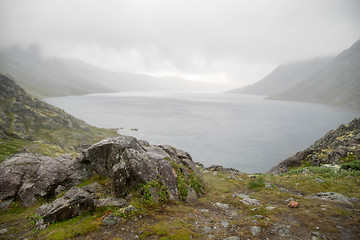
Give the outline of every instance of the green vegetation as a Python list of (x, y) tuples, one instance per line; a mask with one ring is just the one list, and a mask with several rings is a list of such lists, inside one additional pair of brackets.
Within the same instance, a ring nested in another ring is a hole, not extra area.
[(142, 203), (148, 206), (153, 206), (159, 203), (163, 203), (168, 202), (169, 198), (169, 194), (167, 188), (163, 183), (162, 181), (162, 177), (159, 175), (157, 180), (155, 181), (150, 181), (146, 183), (139, 186), (140, 198), (141, 196)]
[(144, 229), (142, 234), (140, 235), (140, 239), (147, 239), (147, 237), (154, 236), (158, 236), (160, 240), (189, 240), (194, 238), (195, 237), (200, 236), (194, 231), (194, 227), (190, 224), (178, 218), (162, 221), (161, 222), (149, 225), (150, 224), (145, 224), (143, 228)]
[(45, 230), (39, 231), (34, 230), (34, 234), (39, 238), (43, 238), (51, 240), (70, 239), (75, 237), (81, 235), (98, 230), (101, 224), (101, 216), (105, 213), (101, 210), (95, 210), (97, 211), (87, 213), (73, 218), (62, 221), (56, 222), (52, 224), (47, 228)]
[[(204, 193), (204, 184), (202, 180), (199, 176), (192, 172), (192, 170), (188, 169), (186, 170), (182, 169), (181, 165), (176, 163), (176, 162), (171, 160), (170, 162), (174, 169), (175, 169), (177, 176), (177, 187), (179, 192), (180, 200), (185, 200), (188, 195), (188, 187), (192, 187), (197, 194), (198, 195), (200, 195)], [(185, 174), (187, 175), (185, 178)]]
[(261, 177), (259, 178), (257, 178), (250, 180), (247, 186), (248, 189), (259, 189), (265, 187), (265, 183), (263, 178)]
[(341, 165), (341, 169), (347, 170), (350, 171), (360, 171), (360, 160), (353, 160), (355, 161), (347, 162)]

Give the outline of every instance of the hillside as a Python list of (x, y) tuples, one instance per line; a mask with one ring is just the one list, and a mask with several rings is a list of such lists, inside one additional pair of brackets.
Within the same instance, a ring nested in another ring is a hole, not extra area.
[(39, 52), (35, 49), (25, 50), (15, 47), (0, 51), (0, 72), (10, 75), (19, 85), (32, 95), (40, 98), (69, 95), (79, 95), (91, 93), (106, 92), (111, 92), (110, 88), (105, 87), (92, 79), (89, 79), (85, 76), (89, 74), (81, 75), (79, 71), (77, 72), (70, 69), (63, 63), (57, 59), (48, 59), (41, 57)]
[(82, 121), (75, 118), (61, 110), (35, 98), (28, 94), (7, 76), (0, 75), (0, 137), (1, 141), (0, 146), (0, 161), (4, 160), (5, 158), (14, 153), (22, 151), (42, 153), (46, 155), (56, 155), (64, 153), (74, 153), (76, 147), (83, 145), (89, 145), (103, 138), (116, 135), (115, 131), (96, 128), (89, 125)]
[(294, 87), (282, 93), (273, 95), (268, 98), (273, 99), (311, 102), (360, 110), (360, 40), (359, 40), (349, 48), (341, 53), (333, 59), (322, 69), (316, 72)]
[(259, 81), (251, 85), (235, 89), (228, 91), (228, 93), (240, 94), (263, 95), (265, 96), (277, 94), (285, 91), (295, 86), (302, 81), (307, 78), (312, 74), (320, 69), (326, 65), (330, 60), (330, 58), (321, 58), (317, 59), (313, 59), (305, 61), (281, 65), (279, 66), (269, 74)]
[(26, 50), (16, 47), (0, 51), (0, 72), (10, 75), (16, 82), (28, 92), (33, 95), (40, 98), (49, 97), (75, 95), (80, 95), (92, 93), (101, 93), (127, 91), (163, 91), (167, 90), (182, 91), (224, 91), (230, 87), (223, 85), (192, 81), (188, 81), (184, 79), (172, 77), (158, 77), (142, 74), (113, 72), (96, 66), (72, 59), (67, 59), (52, 57), (50, 58), (42, 57), (38, 50), (30, 48)]
[(306, 149), (297, 153), (283, 161), (269, 170), (269, 173), (281, 173), (289, 171), (291, 169), (302, 166), (314, 166), (318, 167), (326, 164), (339, 165), (357, 160), (360, 169), (360, 118), (357, 118), (348, 124), (339, 126), (336, 130), (331, 130), (323, 137)]

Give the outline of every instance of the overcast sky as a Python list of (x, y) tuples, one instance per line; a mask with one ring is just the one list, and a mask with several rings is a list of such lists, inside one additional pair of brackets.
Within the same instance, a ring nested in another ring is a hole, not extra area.
[(116, 71), (144, 73), (160, 76), (167, 75), (179, 76), (187, 79), (227, 83), (235, 83), (239, 86), (255, 82), (271, 71), (279, 64), (317, 57), (334, 55), (349, 47), (360, 38), (360, 0), (184, 0), (52, 0), (0, 0), (0, 48), (16, 45), (27, 47), (36, 42), (47, 56), (53, 55), (78, 59)]

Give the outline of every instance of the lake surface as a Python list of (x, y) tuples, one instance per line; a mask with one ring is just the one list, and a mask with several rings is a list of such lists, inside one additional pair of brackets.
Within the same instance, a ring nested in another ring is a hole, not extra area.
[(176, 92), (126, 92), (122, 93), (100, 94), (52, 98), (44, 99), (49, 103), (63, 109), (74, 116), (98, 127), (109, 128), (118, 128), (120, 134), (131, 135), (157, 145), (170, 145), (188, 151), (195, 161), (201, 162), (206, 166), (217, 164), (237, 169), (244, 172), (265, 172), (284, 159), (309, 146), (327, 132), (360, 116), (359, 112), (357, 112), (314, 104), (282, 101), (266, 100), (259, 96), (232, 94)]

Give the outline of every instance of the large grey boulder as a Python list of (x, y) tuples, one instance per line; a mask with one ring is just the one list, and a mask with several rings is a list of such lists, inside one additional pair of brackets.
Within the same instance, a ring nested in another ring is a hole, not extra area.
[(74, 171), (75, 159), (73, 159), (68, 155), (55, 158), (34, 154), (22, 153), (9, 158), (0, 164), (0, 201), (11, 199), (18, 195), (25, 206), (29, 206), (35, 203), (39, 197), (46, 198), (50, 198), (55, 196), (55, 191), (59, 185), (69, 188), (81, 181), (80, 171)]
[(88, 192), (80, 188), (76, 187), (73, 187), (68, 191), (60, 198), (56, 200), (50, 204), (45, 204), (41, 206), (36, 210), (35, 214), (41, 216), (44, 222), (52, 222), (62, 220), (76, 216), (77, 216), (84, 212), (88, 211), (94, 207), (94, 201), (91, 196)]
[[(86, 149), (78, 159), (79, 163), (87, 166), (88, 171), (101, 176), (110, 177), (112, 180), (112, 193), (114, 197), (124, 197), (128, 194), (136, 187), (142, 184), (153, 182), (159, 182), (165, 186), (170, 200), (179, 200), (179, 191), (177, 185), (179, 174), (188, 180), (186, 187), (190, 187), (190, 179), (196, 176), (201, 179), (201, 175), (193, 162), (191, 157), (187, 152), (168, 146), (154, 146), (145, 141), (141, 141), (131, 136), (118, 136), (120, 137), (106, 139)], [(200, 194), (198, 189), (197, 194)]]

